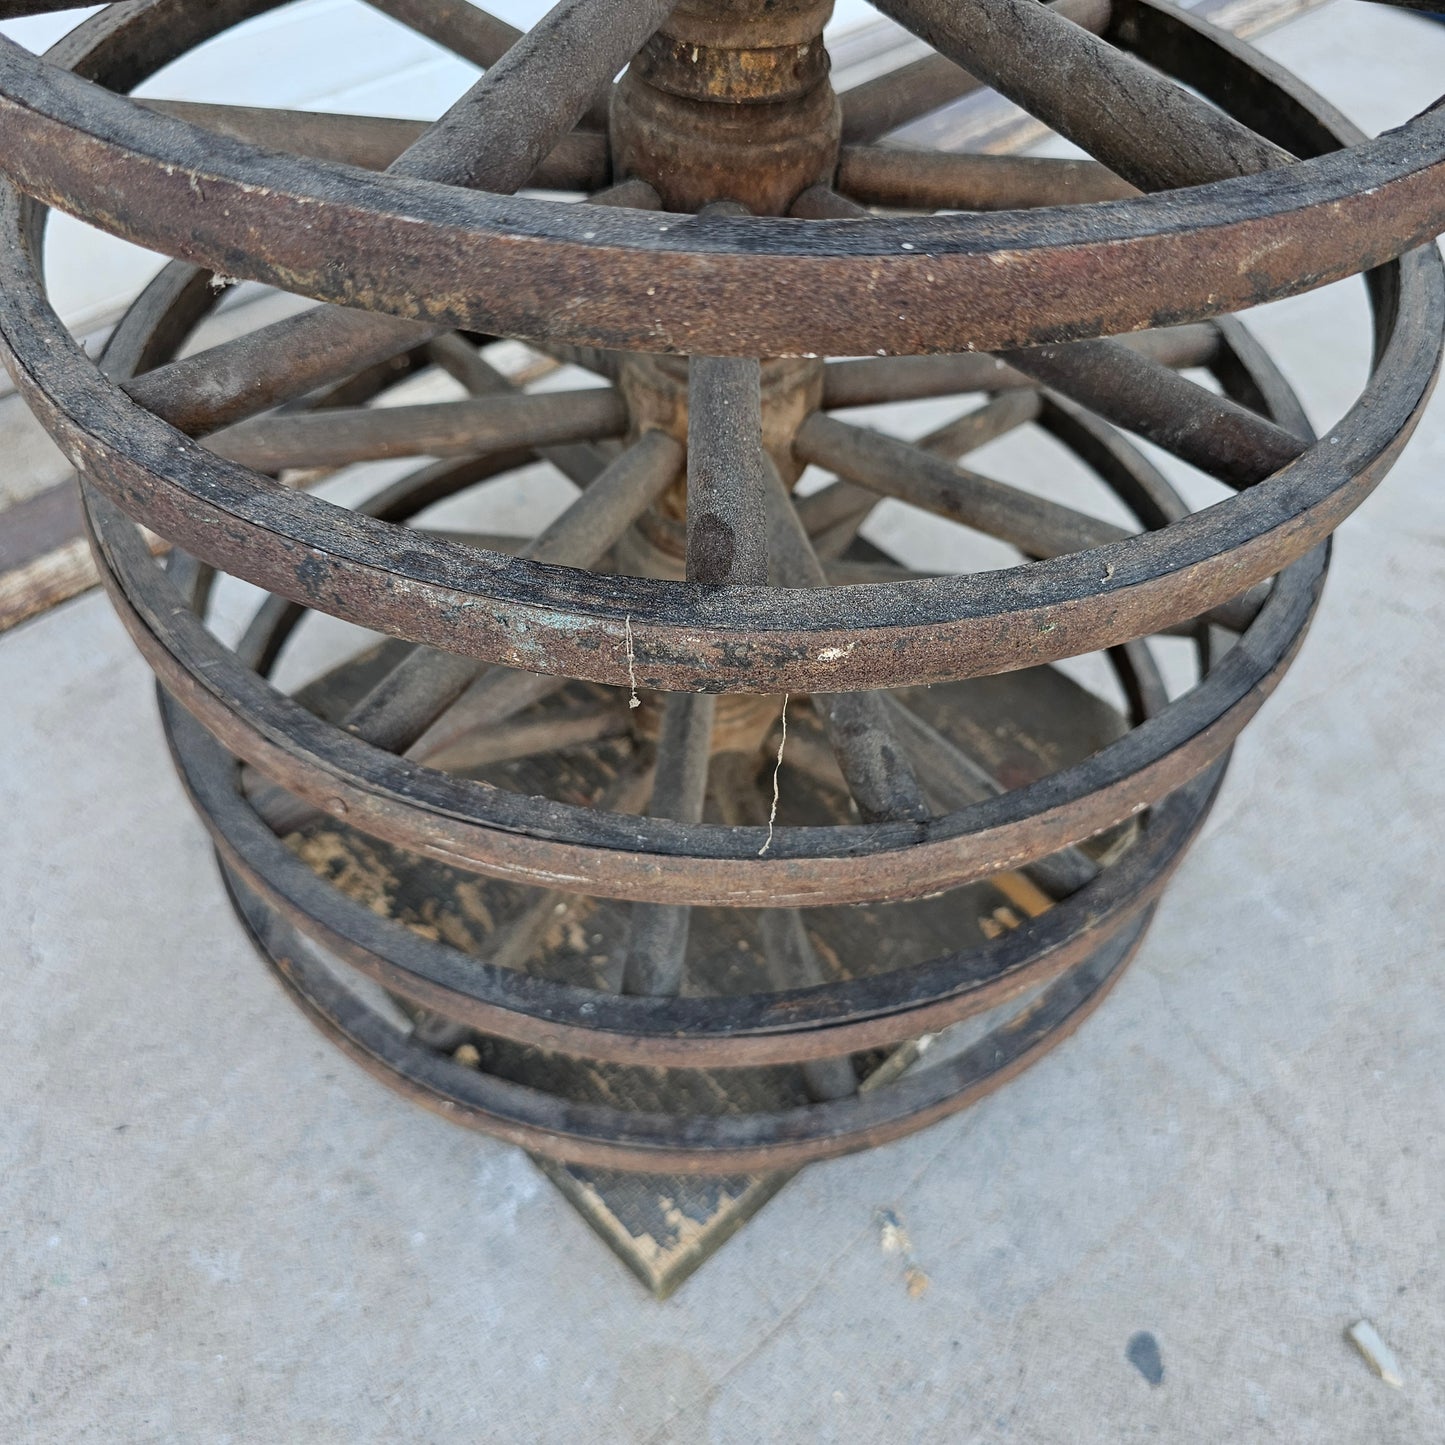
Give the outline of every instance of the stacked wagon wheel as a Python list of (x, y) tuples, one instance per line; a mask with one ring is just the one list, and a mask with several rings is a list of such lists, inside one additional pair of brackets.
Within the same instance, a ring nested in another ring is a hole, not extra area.
[[(937, 53), (836, 98), (816, 0), (566, 0), (525, 36), (460, 0), (372, 2), (486, 69), (436, 124), (126, 99), (123, 92), (275, 0), (128, 0), (83, 22), (43, 60), (0, 43), (0, 316), (7, 367), (77, 468), (105, 584), (159, 680), (171, 746), (246, 926), (301, 1007), (368, 1068), (446, 1114), (563, 1160), (708, 1174), (794, 1164), (891, 1139), (960, 1107), (1065, 1037), (1117, 979), (1218, 787), (1230, 746), (1292, 661), (1320, 593), (1330, 533), (1382, 477), (1421, 414), (1440, 351), (1445, 288), (1430, 238), (1445, 227), (1445, 108), (1372, 141), (1240, 43), (1156, 0), (879, 0)], [(1323, 438), (1231, 311), (1364, 272), (1374, 316), (1372, 375), (1353, 410)], [(47, 301), (41, 255), (47, 205), (175, 258), (137, 300), (97, 364), (73, 343)], [(899, 125), (980, 87), (993, 87), (1089, 154), (1083, 161), (917, 152), (882, 142)], [(450, 523), (503, 478), (550, 473), (573, 483), (576, 497), (535, 535)], [(882, 497), (942, 518), (935, 551), (969, 559), (966, 531), (1008, 544), (1012, 562), (910, 567), (873, 522)], [(208, 313), (232, 280), (259, 282), (321, 303), (197, 351)], [(1048, 436), (1061, 481), (1046, 493), (1000, 481), (968, 454), (1022, 430)], [(323, 613), (380, 633), (288, 693), (275, 679)], [(354, 463), (424, 457), (344, 508), (316, 488)], [(852, 409), (952, 400), (914, 440), (876, 430)], [(231, 644), (212, 611), (221, 574), (269, 593)], [(1127, 432), (1224, 486), (1195, 511)], [(498, 338), (521, 339), (536, 365), (508, 372)], [(3, 16), (67, 8), (23, 0)]]

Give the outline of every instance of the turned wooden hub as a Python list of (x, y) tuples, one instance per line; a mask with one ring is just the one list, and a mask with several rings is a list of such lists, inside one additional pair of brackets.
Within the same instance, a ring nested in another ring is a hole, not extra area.
[(718, 4), (679, 4), (638, 54), (612, 95), (609, 129), (615, 174), (640, 178), (654, 187), (666, 210), (696, 213), (711, 203), (732, 201), (756, 215), (786, 215), (801, 191), (830, 181), (837, 169), (842, 112), (831, 87), (823, 31), (832, 3), (761, 4), (751, 0), (725, 0)]

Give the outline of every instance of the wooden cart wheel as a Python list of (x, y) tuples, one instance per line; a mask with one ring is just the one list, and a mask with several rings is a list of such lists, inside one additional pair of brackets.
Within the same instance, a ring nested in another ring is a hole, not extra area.
[[(0, 350), (17, 384), (78, 469), (102, 579), (158, 679), (176, 763), (216, 845), (241, 920), (302, 1008), (368, 1067), (427, 1104), (540, 1152), (599, 1166), (712, 1173), (790, 1165), (882, 1142), (961, 1107), (1063, 1038), (1117, 979), (1217, 789), (1229, 748), (1293, 659), (1320, 594), (1330, 534), (1386, 473), (1430, 396), (1445, 326), (1445, 280), (1430, 238), (1445, 227), (1445, 109), (1371, 141), (1246, 46), (1158, 0), (879, 0), (932, 55), (836, 97), (818, 0), (566, 0), (525, 36), (459, 0), (370, 0), (485, 70), (435, 124), (127, 98), (123, 92), (277, 0), (133, 0), (103, 8), (42, 59), (0, 40)], [(1323, 438), (1231, 311), (1364, 272), (1374, 315), (1372, 375), (1352, 412)], [(47, 300), (42, 252), (47, 206), (175, 258), (135, 303), (98, 366), (74, 345)], [(1088, 153), (1068, 161), (910, 150), (886, 139), (906, 122), (990, 86)], [(509, 538), (433, 526), (429, 509), (541, 464), (571, 481), (576, 499), (536, 534)], [(320, 303), (229, 341), (188, 352), (221, 289), (243, 278)], [(1023, 431), (1044, 432), (1072, 461), (1068, 502), (970, 464), (970, 453)], [(951, 568), (922, 570), (867, 539), (884, 498), (930, 513), (960, 541)], [(326, 613), (383, 635), (288, 693), (274, 669)], [(235, 647), (222, 642), (210, 605), (221, 574), (270, 593)], [(317, 482), (349, 467), (430, 458), (347, 508), (317, 494)], [(858, 409), (955, 401), (924, 435), (875, 430)], [(1126, 432), (1217, 484), (1214, 504), (1192, 508)], [(572, 381), (543, 387), (499, 369), (499, 337)], [(1194, 642), (1191, 683), (1169, 690), (1158, 659), (1176, 636)], [(1055, 665), (1083, 656), (1111, 670), (1112, 706)], [(1013, 548), (1014, 563), (983, 571), (962, 542), (966, 532)], [(978, 1036), (950, 1051), (919, 1045), (957, 1024)], [(396, 389), (442, 377), (452, 394), (415, 401)], [(142, 525), (175, 546), (168, 566), (153, 561)], [(0, 17), (69, 7), (0, 0)]]

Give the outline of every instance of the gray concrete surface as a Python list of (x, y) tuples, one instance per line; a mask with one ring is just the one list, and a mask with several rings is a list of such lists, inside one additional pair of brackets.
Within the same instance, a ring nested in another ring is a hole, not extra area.
[[(241, 937), (162, 747), (146, 674), (100, 597), (89, 597), (0, 639), (1, 972), (6, 995), (0, 1097), (0, 1442), (382, 1442), (1127, 1441), (1435, 1442), (1445, 1438), (1445, 998), (1442, 994), (1445, 612), (1445, 410), (1438, 404), (1395, 474), (1343, 531), (1322, 614), (1296, 668), (1241, 744), (1219, 808), (1169, 894), (1141, 958), (1101, 1013), (1059, 1053), (968, 1114), (899, 1145), (808, 1170), (668, 1304), (652, 1303), (521, 1155), (406, 1107), (323, 1044), (273, 987)], [(1335, 6), (1267, 41), (1372, 128), (1398, 122), (1441, 89), (1445, 28), (1361, 6)], [(1257, 324), (1325, 422), (1349, 402), (1364, 360), (1356, 295), (1339, 289), (1262, 315)], [(1399, 1356), (1403, 1390), (1376, 1380), (1342, 1335), (1367, 1316)], [(883, 1208), (898, 1214), (929, 1288), (912, 1295), (876, 1221)], [(1148, 1353), (1129, 1341), (1152, 1334), (1164, 1374), (1151, 1385)]]

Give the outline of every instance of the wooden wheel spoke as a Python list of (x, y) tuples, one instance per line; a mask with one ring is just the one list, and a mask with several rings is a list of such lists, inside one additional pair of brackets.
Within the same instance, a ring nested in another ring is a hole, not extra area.
[(289, 412), (309, 412), (364, 405), (398, 382), (425, 369), (435, 362), (429, 346), (419, 346), (407, 352), (359, 371), (354, 375), (287, 404), (282, 410)]
[(431, 760), (434, 765), (452, 770), (477, 768), (505, 761), (513, 761), (542, 754), (552, 755), (572, 747), (623, 735), (628, 731), (628, 722), (623, 712), (614, 706), (600, 704), (592, 707), (570, 709), (536, 718), (513, 718), (471, 735)]
[[(308, 157), (384, 171), (427, 131), (427, 122), (397, 118), (165, 100), (143, 99), (136, 103), (235, 139)], [(561, 135), (528, 178), (527, 184), (540, 189), (591, 190), (605, 184), (609, 165), (606, 137), (594, 131), (574, 131)]]
[(823, 184), (819, 184), (803, 190), (793, 203), (789, 214), (797, 218), (817, 220), (832, 219), (857, 219), (866, 217), (870, 214), (866, 207)]
[(759, 363), (756, 359), (692, 357), (689, 368), (689, 422), (687, 460), (687, 579), (709, 585), (765, 585), (767, 578), (766, 487), (762, 433)]
[(835, 480), (806, 496), (793, 498), (795, 509), (814, 549), (821, 558), (834, 559), (845, 551), (867, 518), (883, 499), (878, 494), (843, 480)]
[[(495, 935), (486, 959), (494, 966), (525, 972), (530, 961), (535, 957), (544, 934), (572, 912), (583, 899), (583, 895), (556, 889), (545, 889), (537, 892), (525, 908)], [(643, 803), (650, 778), (647, 770), (631, 765), (607, 786), (592, 796), (591, 805), (603, 811), (633, 811)]]
[(661, 208), (661, 199), (656, 189), (646, 181), (636, 177), (630, 177), (597, 191), (588, 198), (589, 204), (635, 209), (656, 210)]
[(924, 435), (914, 443), (920, 449), (951, 460), (955, 460), (1036, 420), (1043, 407), (1037, 392), (1017, 391), (1003, 394)]
[(258, 418), (214, 434), (206, 445), (218, 454), (266, 472), (289, 467), (341, 466), (362, 461), (425, 455), (440, 457), (476, 455), (619, 435), (627, 425), (625, 404), (615, 392), (600, 388), (568, 392), (504, 395), (449, 402), (389, 407), (335, 408), (319, 412)]
[[(372, 744), (419, 758), (432, 758), (456, 749), (480, 726), (499, 724), (565, 685), (567, 679), (486, 665), (475, 659), (421, 646), (412, 649), (346, 714), (341, 726)], [(523, 555), (558, 565), (587, 566), (601, 559), (627, 527), (673, 481), (681, 464), (681, 447), (661, 433), (650, 432), (606, 469), (561, 516), (524, 549)], [(272, 826), (288, 832), (310, 811), (284, 790), (269, 785), (257, 792), (254, 804)]]
[(365, 368), (385, 362), (431, 340), (441, 329), (396, 317), (318, 306), (123, 382), (121, 387), (134, 399), (179, 430), (200, 437), (347, 378)]
[[(474, 397), (480, 397), (520, 393), (520, 388), (483, 358), (474, 346), (459, 335), (452, 334), (439, 338), (431, 344), (430, 350), (437, 362)], [(596, 444), (582, 443), (536, 446), (537, 455), (554, 466), (578, 486), (586, 488), (608, 465), (610, 459)]]
[[(837, 981), (823, 963), (809, 937), (802, 912), (792, 908), (758, 909), (756, 916), (762, 943), (760, 961), (764, 966), (768, 985), (778, 991)], [(758, 784), (756, 759), (740, 752), (723, 752), (713, 760), (714, 789), (723, 821), (730, 826), (758, 827), (767, 825), (770, 809)], [(814, 1101), (847, 1097), (857, 1091), (858, 1081), (850, 1059), (813, 1060), (801, 1065), (805, 1089)]]
[[(936, 429), (914, 444), (924, 451), (934, 452), (952, 461), (1036, 419), (1042, 406), (1037, 392), (1020, 390), (1006, 393)], [(877, 493), (845, 481), (835, 481), (804, 497), (795, 499), (795, 507), (815, 550), (821, 557), (831, 559), (841, 557), (881, 498)], [(830, 565), (829, 577), (835, 577)]]
[(483, 70), (493, 66), (522, 36), (522, 31), (466, 0), (366, 0), (376, 9)]
[[(372, 6), (463, 59), (484, 70), (496, 64), (525, 33), (466, 0), (366, 0)], [(607, 125), (607, 93), (604, 89), (592, 100), (582, 118), (584, 123), (595, 130), (605, 132)], [(606, 85), (610, 90), (611, 80), (609, 76)]]
[[(1002, 357), (983, 353), (962, 353), (950, 355), (877, 357), (831, 362), (825, 367), (823, 410), (830, 410), (972, 392), (995, 392), (1037, 387), (1039, 381), (1012, 363), (1015, 356), (1033, 355), (1039, 347)], [(1169, 368), (1184, 368), (1207, 365), (1219, 351), (1218, 333), (1209, 324), (1192, 324), (1162, 330), (1142, 332), (1112, 343)]]
[[(796, 909), (764, 909), (759, 911), (758, 922), (771, 986), (779, 990), (804, 987), (831, 981), (808, 934), (802, 912)], [(836, 1059), (812, 1060), (801, 1066), (805, 1088), (810, 1098), (816, 1101), (849, 1097), (858, 1091), (858, 1080), (850, 1058), (842, 1057)]]
[(1138, 195), (1137, 189), (1095, 160), (944, 152), (878, 146), (844, 147), (836, 183), (841, 194), (868, 205), (920, 211), (990, 211), (1100, 202)]
[[(650, 815), (690, 823), (701, 822), (707, 787), (715, 699), (707, 694), (669, 693), (663, 710)], [(685, 905), (641, 903), (632, 907), (621, 981), (622, 993), (673, 997), (681, 991), (692, 909)]]
[(1199, 184), (1288, 165), (1294, 157), (1215, 107), (1036, 0), (877, 0), (877, 7), (1143, 191)]
[[(401, 153), (388, 169), (389, 173), (507, 193), (526, 183), (561, 136), (572, 128), (594, 96), (632, 57), (671, 9), (671, 0), (565, 0), (504, 54), (446, 114)], [(236, 342), (151, 372), (129, 384), (130, 394), (180, 429), (197, 434), (236, 422), (428, 340), (443, 329), (385, 316), (325, 305), (261, 329)]]
[[(694, 356), (689, 360), (688, 387), (687, 510), (686, 573), (688, 580), (710, 585), (766, 585), (768, 574), (768, 485), (762, 435), (761, 367), (755, 358)], [(726, 202), (706, 207), (703, 215), (746, 215), (745, 207)]]
[[(794, 447), (800, 457), (838, 472), (854, 487), (901, 500), (1016, 546), (1029, 557), (1042, 558), (1109, 545), (1135, 535), (1122, 528), (952, 464), (952, 434), (960, 422), (952, 423), (917, 443), (909, 443), (816, 414), (801, 429)], [(1249, 625), (1260, 605), (1261, 594), (1255, 591), (1205, 612), (1207, 621), (1239, 632)], [(837, 580), (890, 580), (881, 576), (850, 578), (844, 567)], [(825, 498), (829, 488), (815, 495)]]
[[(885, 694), (880, 697), (881, 707), (902, 743), (908, 747), (925, 790), (940, 810), (955, 811), (1006, 791), (995, 776), (895, 696)], [(1069, 847), (1021, 870), (1056, 898), (1072, 892), (1098, 875), (1096, 866), (1079, 848)]]
[[(871, 142), (907, 124), (983, 88), (981, 81), (945, 54), (934, 53), (846, 91), (841, 97), (844, 144)], [(1109, 6), (1097, 0), (1056, 0), (1051, 8), (1089, 30), (1100, 31), (1108, 24)]]
[(1132, 535), (1123, 529), (959, 467), (912, 444), (816, 414), (800, 430), (795, 445), (798, 456), (834, 471), (856, 484), (909, 503), (1014, 545), (1027, 555), (1036, 558), (1055, 556), (1120, 541)]
[(870, 143), (907, 124), (981, 89), (981, 82), (946, 56), (936, 53), (921, 58), (845, 91), (840, 98), (843, 117), (842, 139), (846, 145)]
[(403, 155), (407, 174), (497, 192), (509, 192), (524, 184), (559, 137), (578, 122), (594, 98), (633, 57), (670, 11), (674, 0), (563, 0), (521, 38)]
[[(881, 713), (881, 696), (872, 692), (814, 693), (813, 699), (850, 792), (864, 821), (920, 821), (928, 815), (910, 763)], [(767, 463), (769, 548), (775, 580), (789, 587), (819, 587), (828, 585), (825, 569), (814, 550), (793, 502), (771, 462)]]
[[(434, 717), (423, 723), (413, 742), (403, 747), (406, 756), (417, 761), (436, 762), (468, 744), (469, 738), (483, 729), (497, 726), (567, 686), (565, 677), (531, 673), (499, 665), (472, 670), (466, 683), (453, 700), (427, 704)], [(425, 678), (417, 683), (419, 691)], [(417, 652), (424, 658), (424, 649)]]
[(1113, 423), (1150, 440), (1172, 454), (1236, 488), (1252, 485), (1292, 462), (1306, 450), (1306, 443), (1281, 427), (1227, 397), (1217, 395), (1115, 340), (1094, 340), (1003, 353), (1006, 362)]
[[(498, 691), (516, 712), (552, 688), (554, 679), (496, 668), (497, 681), (466, 696), (473, 682), (489, 678), (478, 660), (419, 646), (411, 652), (346, 716), (345, 727), (369, 741), (392, 750), (410, 749), (424, 739), (428, 756), (455, 742), (480, 723), (497, 721)], [(529, 558), (562, 566), (590, 566), (607, 553), (630, 524), (673, 481), (681, 461), (681, 448), (661, 433), (648, 433), (612, 464), (523, 553)], [(448, 718), (445, 730), (434, 727), (453, 704), (466, 697), (467, 705)]]

